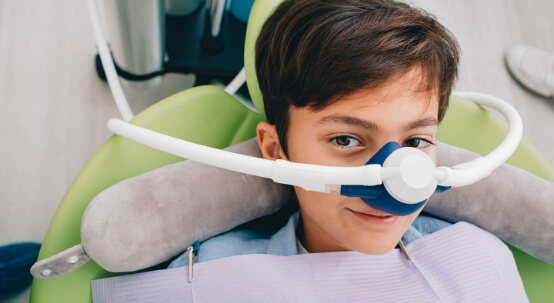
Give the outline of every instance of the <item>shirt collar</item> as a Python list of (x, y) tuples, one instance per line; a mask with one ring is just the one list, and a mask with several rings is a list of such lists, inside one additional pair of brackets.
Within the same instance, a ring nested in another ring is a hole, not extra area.
[[(301, 218), (299, 210), (289, 218), (289, 219), (286, 225), (271, 237), (267, 250), (267, 254), (288, 256), (286, 255), (295, 255), (303, 253), (303, 247), (298, 245), (297, 242), (296, 229)], [(409, 243), (420, 238), (424, 235), (413, 226), (410, 226), (405, 233), (402, 238), (403, 243), (407, 245)]]
[(296, 229), (298, 224), (300, 220), (300, 212), (298, 211), (289, 218), (289, 219), (286, 225), (273, 235), (270, 240), (267, 249), (267, 254), (280, 255), (286, 256), (289, 255), (295, 255), (299, 254), (299, 252), (296, 243)]

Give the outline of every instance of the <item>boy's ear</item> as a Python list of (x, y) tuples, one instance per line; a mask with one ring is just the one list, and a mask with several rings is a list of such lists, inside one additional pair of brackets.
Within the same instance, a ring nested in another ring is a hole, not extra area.
[(281, 159), (285, 158), (283, 154), (277, 133), (274, 126), (266, 122), (260, 122), (257, 126), (257, 134), (258, 144), (262, 153), (263, 158), (271, 160)]

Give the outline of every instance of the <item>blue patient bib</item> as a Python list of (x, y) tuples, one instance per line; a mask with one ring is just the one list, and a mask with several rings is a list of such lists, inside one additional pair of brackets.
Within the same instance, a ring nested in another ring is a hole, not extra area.
[(506, 245), (492, 235), (472, 225), (465, 223), (458, 223), (412, 242), (406, 247), (410, 260), (398, 248), (384, 255), (366, 255), (355, 252), (314, 253), (290, 256), (258, 255), (241, 255), (194, 264), (192, 284), (188, 282), (188, 268), (182, 267), (92, 281), (94, 303), (107, 302), (519, 302), (528, 302), (525, 292), (512, 255)]

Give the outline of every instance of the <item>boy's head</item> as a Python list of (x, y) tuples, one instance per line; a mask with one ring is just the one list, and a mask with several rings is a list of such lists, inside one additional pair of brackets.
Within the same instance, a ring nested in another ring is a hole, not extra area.
[[(365, 164), (378, 149), (388, 142), (395, 141), (402, 145), (419, 148), (434, 157), (434, 144), (438, 123), (443, 118), (453, 84), (456, 78), (459, 53), (457, 42), (449, 32), (427, 13), (400, 3), (387, 0), (289, 0), (279, 6), (263, 27), (256, 44), (256, 69), (268, 122), (258, 125), (258, 139), (264, 157), (272, 159), (282, 158), (297, 162), (337, 166), (355, 166)], [(392, 216), (369, 207), (361, 199), (342, 197), (336, 192), (328, 194), (309, 192), (296, 188), (303, 220), (300, 239), (309, 251), (355, 250), (367, 253), (382, 253), (392, 249), (418, 214), (402, 217)]]
[(457, 42), (450, 32), (425, 12), (402, 3), (389, 0), (299, 0), (292, 0), (283, 2), (267, 20), (258, 38), (256, 48), (256, 72), (264, 100), (264, 107), (268, 122), (276, 126), (283, 149), (287, 152), (288, 114), (289, 107), (308, 107), (318, 110), (346, 95), (361, 89), (378, 87), (414, 68), (421, 68), (422, 78), (413, 80), (418, 81), (422, 90), (434, 89), (439, 99), (439, 122), (443, 117), (448, 104), (448, 99), (457, 75), (459, 52)]

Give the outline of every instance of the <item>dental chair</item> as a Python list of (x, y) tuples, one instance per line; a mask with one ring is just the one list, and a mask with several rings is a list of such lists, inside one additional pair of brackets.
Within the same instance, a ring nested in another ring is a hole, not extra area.
[[(199, 86), (180, 92), (155, 104), (132, 119), (131, 123), (174, 137), (218, 148), (223, 148), (254, 137), (257, 123), (264, 120), (264, 115), (251, 110), (221, 88), (214, 86)], [(38, 259), (44, 259), (81, 242), (80, 229), (83, 214), (88, 204), (96, 195), (115, 183), (165, 165), (177, 162), (183, 159), (139, 144), (115, 134), (100, 148), (84, 167), (67, 192), (60, 204), (46, 234)], [(502, 139), (506, 130), (506, 124), (494, 114), (487, 111), (470, 100), (452, 96), (450, 106), (439, 128), (438, 140), (482, 154), (489, 153)], [(55, 279), (33, 281), (30, 302), (92, 302), (91, 289), (91, 280), (119, 275), (105, 271), (92, 260), (74, 272)], [(527, 293), (531, 302), (550, 302), (554, 297), (554, 267), (511, 247)], [(261, 95), (257, 86), (253, 58), (255, 39), (269, 13), (282, 1), (266, 0), (256, 0), (250, 16), (245, 47), (245, 63), (248, 86), (253, 100), (259, 110), (263, 110)], [(554, 168), (529, 141), (524, 138), (518, 149), (509, 160), (510, 164), (520, 167), (541, 177), (554, 182)]]

